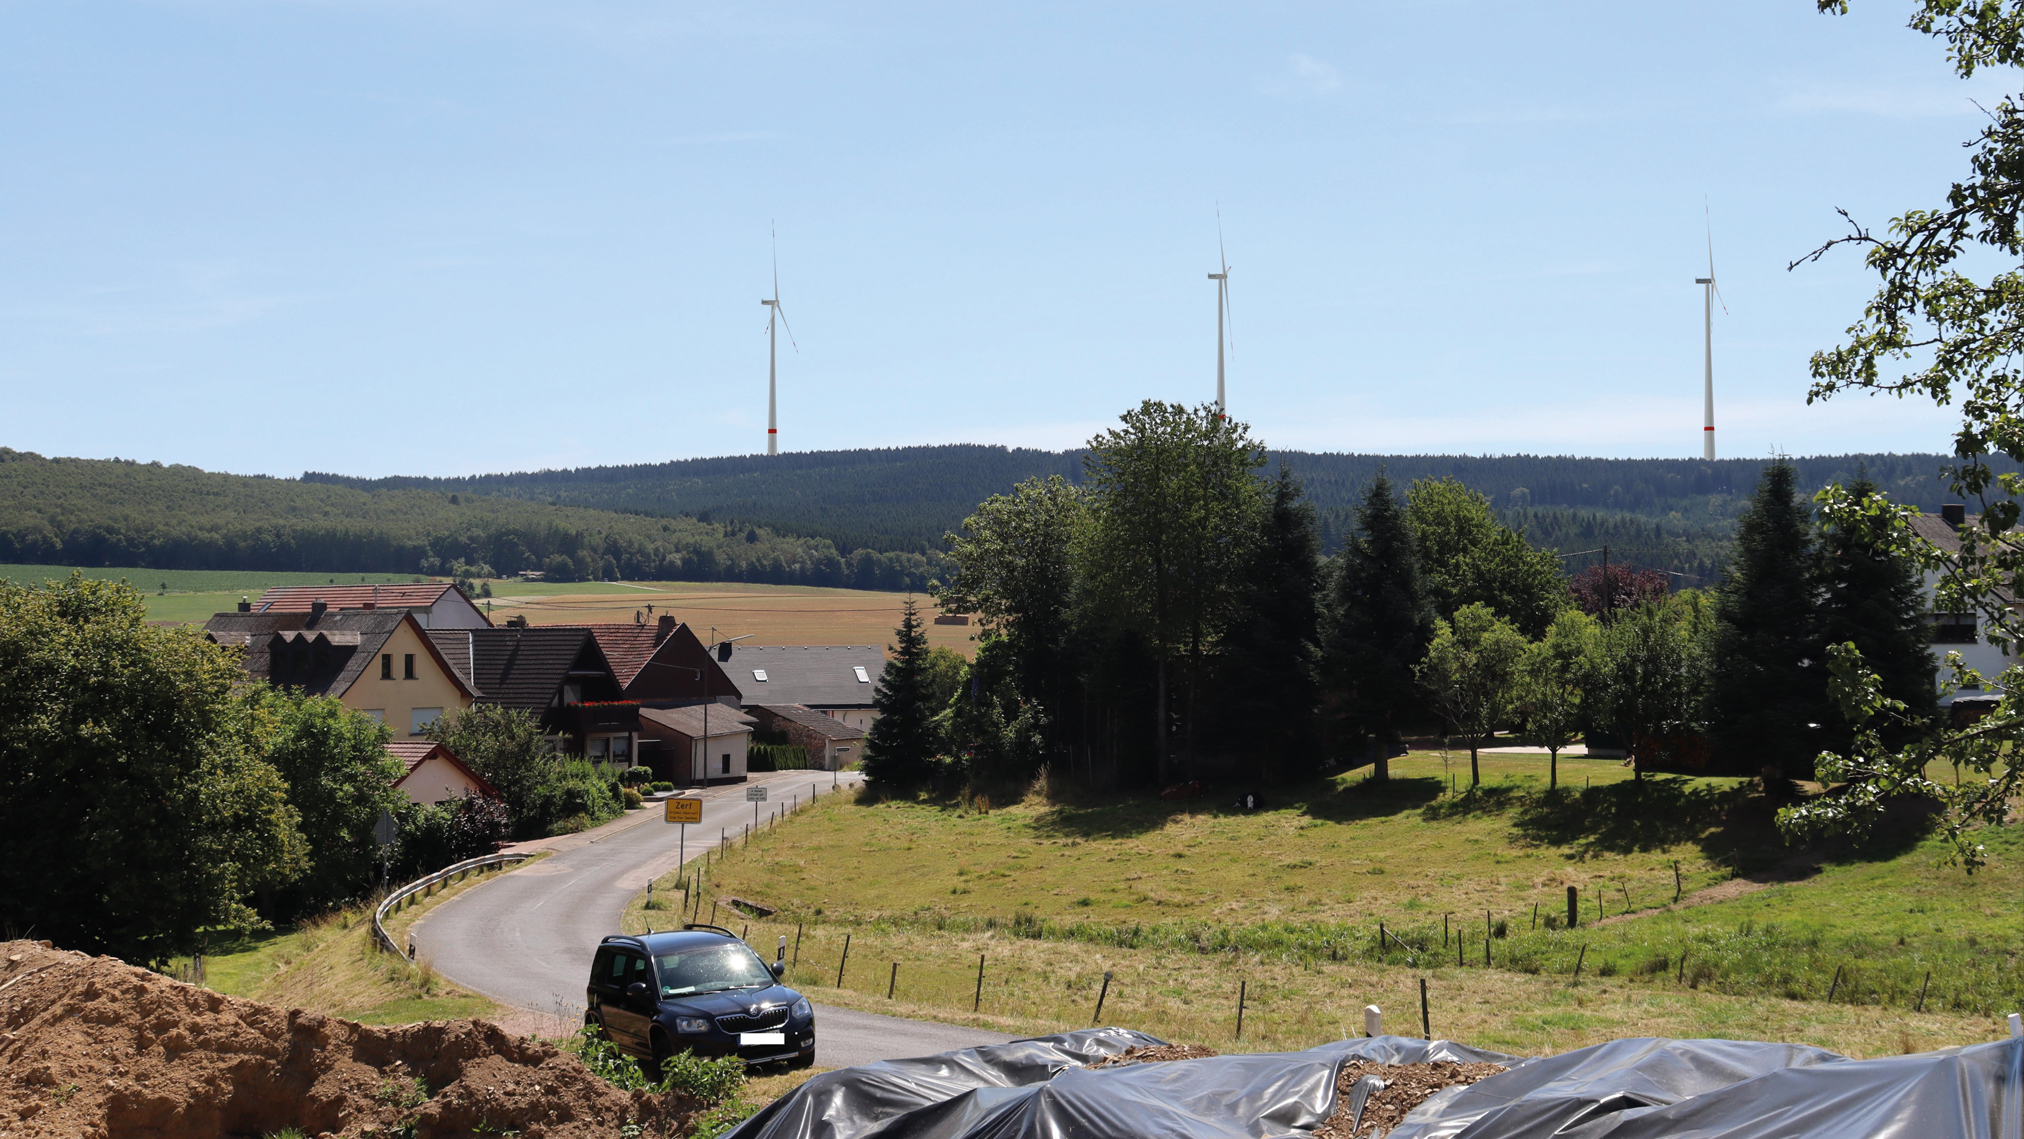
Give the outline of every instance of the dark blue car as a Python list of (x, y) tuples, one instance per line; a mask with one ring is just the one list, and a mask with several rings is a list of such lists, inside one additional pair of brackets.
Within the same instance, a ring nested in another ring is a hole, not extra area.
[(640, 936), (607, 935), (597, 949), (587, 990), (586, 1025), (599, 1030), (618, 1048), (650, 1064), (656, 1077), (665, 1058), (686, 1049), (707, 1057), (738, 1056), (751, 1065), (782, 1063), (801, 1068), (813, 1063), (815, 1045), (813, 1009), (805, 998), (777, 981), (784, 968), (783, 961), (765, 962), (747, 943), (718, 926), (690, 925), (681, 930)]

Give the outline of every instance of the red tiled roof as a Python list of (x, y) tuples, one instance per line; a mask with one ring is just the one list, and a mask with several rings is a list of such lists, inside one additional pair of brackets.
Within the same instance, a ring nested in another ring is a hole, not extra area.
[(407, 773), (393, 785), (398, 787), (432, 756), (439, 756), (469, 778), (483, 795), (492, 798), (501, 797), (498, 789), (466, 765), (442, 743), (424, 740), (388, 741), (384, 748), (407, 766)]
[(628, 623), (602, 623), (583, 626), (591, 631), (605, 655), (621, 688), (630, 684), (653, 656), (658, 644), (656, 625)]
[(252, 607), (255, 612), (275, 612), (310, 611), (313, 602), (320, 599), (333, 609), (396, 608), (428, 608), (437, 603), (455, 585), (444, 583), (417, 584), (349, 585), (313, 587), (278, 587), (267, 589)]

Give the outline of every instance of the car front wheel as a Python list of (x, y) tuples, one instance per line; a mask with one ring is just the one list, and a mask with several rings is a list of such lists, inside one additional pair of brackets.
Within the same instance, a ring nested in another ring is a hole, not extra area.
[(666, 1063), (674, 1055), (674, 1049), (670, 1040), (664, 1031), (657, 1027), (652, 1030), (650, 1038), (651, 1060), (643, 1059), (639, 1062), (646, 1071), (647, 1080), (656, 1083), (665, 1078)]

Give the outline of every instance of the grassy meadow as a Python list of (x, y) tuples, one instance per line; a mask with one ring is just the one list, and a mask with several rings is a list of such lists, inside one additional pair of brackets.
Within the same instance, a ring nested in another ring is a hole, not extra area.
[[(1543, 757), (1484, 756), (1485, 787), (1474, 794), (1449, 793), (1448, 778), (1467, 761), (1424, 752), (1394, 762), (1390, 785), (1371, 784), (1358, 772), (1268, 796), (1267, 808), (1251, 815), (1213, 802), (1028, 798), (1016, 804), (823, 801), (709, 865), (703, 899), (746, 898), (778, 911), (763, 921), (722, 909), (719, 918), (767, 952), (786, 935), (797, 984), (834, 1003), (1041, 1032), (1089, 1022), (1106, 969), (1114, 975), (1103, 1019), (1174, 1038), (1233, 1048), (1238, 985), (1246, 986), (1245, 1047), (1306, 1047), (1356, 1028), (1364, 1003), (1381, 1004), (1394, 1030), (1419, 1031), (1418, 980), (1427, 979), (1433, 1032), (1487, 1047), (1537, 1054), (1627, 1035), (1706, 1035), (1804, 1041), (1863, 1056), (1998, 1037), (2004, 1013), (2024, 1005), (2015, 904), (2024, 883), (2024, 841), (2008, 830), (1986, 836), (1993, 865), (1972, 877), (1938, 864), (1945, 852), (1916, 825), (1895, 825), (1869, 850), (1787, 851), (1776, 838), (1770, 804), (1743, 780), (1652, 777), (1640, 789), (1614, 760), (1562, 760), (1562, 791), (1546, 793)], [(651, 912), (636, 898), (626, 928), (675, 925), (681, 878), (668, 877)], [(1567, 887), (1580, 899), (1577, 926), (1566, 929)], [(983, 999), (977, 1010), (977, 955), (986, 957)], [(841, 986), (836, 980), (846, 935), (852, 943)]]
[[(413, 963), (377, 950), (370, 931), (371, 904), (287, 927), (232, 936), (205, 957), (205, 985), (212, 990), (289, 1008), (303, 1008), (368, 1024), (397, 1024), (464, 1017), (494, 1016), (505, 1010), (488, 998), (459, 989), (438, 975), (425, 957)], [(446, 885), (390, 914), (386, 928), (397, 944), (405, 944), (407, 930), (433, 907), (489, 879), (490, 874), (472, 876)], [(172, 964), (186, 967), (187, 959)]]

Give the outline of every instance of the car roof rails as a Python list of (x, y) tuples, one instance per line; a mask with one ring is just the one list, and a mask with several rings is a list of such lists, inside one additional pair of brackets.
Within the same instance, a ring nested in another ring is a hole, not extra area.
[(697, 923), (690, 923), (683, 926), (683, 931), (700, 930), (720, 933), (734, 939), (738, 939), (738, 935), (723, 927), (709, 924)]
[(641, 938), (636, 935), (613, 934), (604, 936), (599, 943), (602, 944), (620, 942), (635, 944), (641, 944)]

